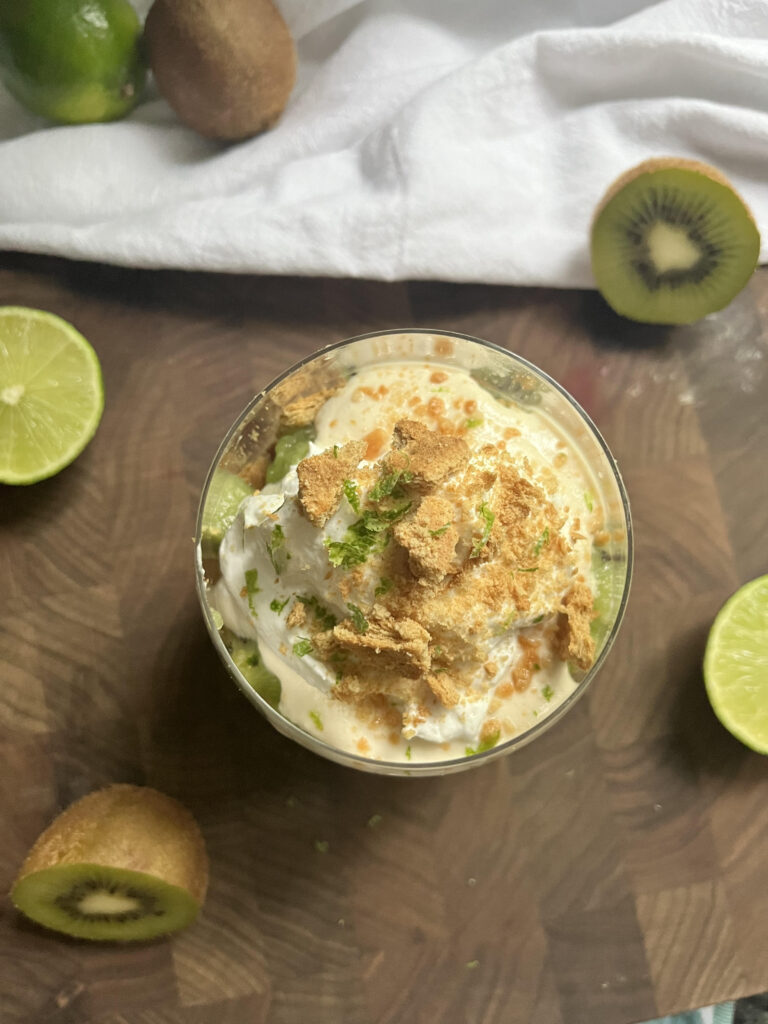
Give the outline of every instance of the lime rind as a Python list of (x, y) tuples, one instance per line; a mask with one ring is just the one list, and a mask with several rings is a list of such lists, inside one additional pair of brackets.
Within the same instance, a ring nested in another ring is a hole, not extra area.
[(24, 307), (2, 307), (0, 311), (0, 484), (27, 485), (51, 477), (74, 461), (94, 436), (104, 409), (104, 390), (100, 363), (92, 346), (73, 326), (54, 314)]
[(743, 585), (722, 607), (711, 628), (706, 646), (703, 669), (706, 691), (713, 710), (723, 726), (745, 745), (762, 754), (768, 754), (768, 574)]

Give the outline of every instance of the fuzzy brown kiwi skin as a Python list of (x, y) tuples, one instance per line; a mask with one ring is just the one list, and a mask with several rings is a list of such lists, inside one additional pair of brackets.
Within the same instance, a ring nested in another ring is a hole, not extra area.
[(622, 173), (609, 187), (597, 207), (593, 215), (591, 224), (593, 228), (599, 216), (610, 201), (633, 180), (642, 175), (670, 169), (686, 170), (699, 173), (729, 189), (738, 197), (756, 228), (757, 224), (749, 207), (728, 179), (716, 168), (703, 162), (691, 159), (672, 157), (654, 157), (646, 160)]
[(203, 837), (191, 813), (177, 801), (151, 788), (122, 784), (116, 784), (89, 794), (66, 808), (37, 839), (22, 865), (14, 886), (27, 876), (44, 869), (69, 864), (94, 864), (143, 872), (188, 891), (201, 906), (204, 901), (208, 882), (208, 860)]
[(281, 115), (294, 85), (296, 73), (296, 51), (290, 32), (282, 16), (271, 0), (155, 0), (145, 22), (144, 43), (149, 62), (160, 90), (181, 121), (203, 136), (220, 141), (238, 141), (252, 136), (273, 126)]

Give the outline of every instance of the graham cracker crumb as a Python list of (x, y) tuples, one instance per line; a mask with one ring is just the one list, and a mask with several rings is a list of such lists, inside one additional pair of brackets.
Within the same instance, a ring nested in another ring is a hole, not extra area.
[(564, 661), (573, 661), (582, 669), (586, 670), (593, 664), (595, 653), (595, 646), (590, 630), (590, 625), (594, 616), (592, 590), (583, 582), (575, 585), (564, 598), (560, 607), (557, 632), (555, 638), (555, 648), (559, 657)]
[(306, 607), (304, 603), (300, 601), (295, 601), (286, 620), (286, 625), (290, 628), (297, 628), (305, 624), (307, 618), (306, 613)]
[(455, 682), (447, 672), (442, 672), (438, 673), (429, 673), (426, 677), (426, 682), (432, 692), (444, 707), (448, 708), (456, 706), (461, 698), (462, 692)]
[(444, 435), (431, 431), (422, 422), (402, 419), (395, 424), (392, 440), (393, 450), (385, 460), (387, 471), (406, 470), (412, 474), (412, 484), (417, 487), (429, 488), (466, 467), (469, 462), (470, 452), (468, 445), (462, 438)]
[(309, 520), (317, 527), (322, 527), (336, 510), (343, 494), (343, 482), (349, 478), (365, 455), (366, 443), (361, 441), (354, 441), (339, 447), (334, 447), (314, 456), (310, 456), (300, 461), (297, 466), (297, 472), (299, 484), (298, 499), (300, 507)]
[(368, 628), (364, 633), (358, 632), (350, 619), (345, 619), (330, 631), (318, 635), (315, 639), (316, 650), (323, 660), (328, 660), (342, 652), (354, 656), (354, 665), (360, 669), (366, 669), (374, 675), (386, 671), (395, 672), (407, 678), (418, 678), (430, 668), (429, 642), (432, 637), (419, 623), (407, 618), (396, 619), (387, 609), (380, 605), (375, 605), (366, 615)]
[(455, 550), (458, 539), (458, 532), (453, 522), (455, 514), (453, 504), (444, 498), (429, 494), (420, 503), (417, 508), (394, 526), (393, 533), (395, 541), (408, 552), (408, 566), (413, 575), (434, 582), (440, 582), (455, 567)]

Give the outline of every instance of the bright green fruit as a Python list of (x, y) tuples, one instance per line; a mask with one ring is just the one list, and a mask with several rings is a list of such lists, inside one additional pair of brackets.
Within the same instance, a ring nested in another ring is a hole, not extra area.
[(202, 522), (202, 540), (203, 552), (206, 557), (216, 554), (224, 536), (237, 515), (243, 500), (253, 494), (253, 489), (240, 477), (219, 467), (214, 473), (207, 493)]
[(70, 124), (107, 121), (122, 117), (132, 109), (138, 100), (145, 81), (145, 66), (139, 48), (141, 24), (129, 0), (3, 0), (0, 4), (0, 69), (4, 83), (15, 98), (31, 111), (53, 121)]
[(661, 158), (648, 160), (622, 175), (609, 189), (595, 214), (591, 234), (591, 262), (596, 283), (605, 300), (618, 313), (636, 321), (667, 324), (687, 324), (726, 306), (746, 284), (754, 270), (760, 253), (760, 236), (752, 214), (726, 178), (717, 169), (696, 161)]
[(74, 460), (95, 434), (103, 410), (104, 397), (100, 364), (92, 347), (69, 323), (50, 313), (21, 307), (0, 307), (0, 484), (30, 484), (54, 475)]
[(731, 597), (719, 612), (709, 633), (704, 662), (704, 675), (707, 693), (714, 711), (724, 726), (739, 740), (762, 754), (768, 754), (768, 574), (746, 584)]

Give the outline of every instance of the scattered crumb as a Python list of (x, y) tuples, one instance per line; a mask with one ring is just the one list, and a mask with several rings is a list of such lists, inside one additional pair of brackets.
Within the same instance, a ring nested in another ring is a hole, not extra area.
[(306, 607), (303, 602), (296, 600), (293, 605), (289, 614), (286, 620), (286, 625), (292, 629), (300, 627), (305, 624), (307, 618), (306, 611)]
[(395, 524), (393, 534), (396, 542), (408, 552), (408, 564), (413, 575), (434, 582), (440, 582), (455, 567), (455, 550), (458, 539), (458, 533), (453, 522), (455, 511), (451, 502), (444, 498), (428, 494), (414, 511)]
[(392, 440), (393, 450), (385, 461), (388, 472), (398, 469), (411, 473), (413, 486), (428, 488), (442, 481), (467, 466), (470, 456), (469, 447), (462, 438), (441, 435), (429, 430), (423, 423), (412, 420), (400, 420), (395, 425)]
[(439, 673), (430, 673), (426, 675), (426, 682), (432, 692), (444, 707), (449, 708), (457, 705), (462, 695), (461, 690), (447, 672), (441, 672)]
[(590, 625), (594, 616), (592, 590), (584, 583), (577, 583), (564, 598), (560, 608), (557, 633), (555, 639), (555, 649), (559, 657), (564, 661), (574, 661), (580, 668), (587, 670), (594, 662), (595, 646), (590, 630)]
[(331, 660), (334, 654), (344, 651), (354, 655), (358, 666), (367, 665), (370, 671), (392, 670), (413, 678), (428, 670), (430, 663), (429, 644), (430, 634), (416, 622), (407, 618), (397, 619), (381, 605), (375, 605), (368, 614), (368, 630), (364, 633), (359, 633), (350, 619), (345, 619), (330, 631), (316, 635), (315, 642), (317, 651), (324, 660)]
[(344, 480), (349, 478), (365, 455), (366, 443), (361, 441), (353, 441), (335, 449), (329, 449), (317, 455), (308, 457), (300, 461), (297, 466), (297, 472), (299, 483), (298, 496), (299, 506), (310, 521), (317, 527), (322, 527), (337, 509), (342, 497)]

